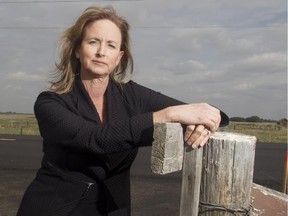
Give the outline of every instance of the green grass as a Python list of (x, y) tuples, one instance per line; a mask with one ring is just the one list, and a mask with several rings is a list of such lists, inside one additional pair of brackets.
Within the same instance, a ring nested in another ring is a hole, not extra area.
[[(248, 135), (257, 136), (258, 142), (269, 143), (287, 143), (287, 126), (281, 126), (276, 123), (245, 123), (230, 122), (229, 126), (227, 127), (225, 131), (230, 132), (234, 132)], [(34, 115), (30, 114), (0, 114), (0, 134), (35, 135), (39, 135), (39, 130), (38, 126), (37, 121)]]

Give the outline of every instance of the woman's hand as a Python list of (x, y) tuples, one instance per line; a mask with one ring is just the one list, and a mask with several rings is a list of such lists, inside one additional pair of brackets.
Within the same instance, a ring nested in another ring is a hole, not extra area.
[(210, 137), (211, 133), (214, 133), (218, 128), (220, 124), (221, 120), (220, 110), (208, 104), (204, 103), (198, 104), (189, 104), (185, 105), (173, 106), (167, 108), (153, 113), (153, 119), (154, 123), (161, 122), (175, 122), (187, 125), (186, 130), (184, 134), (184, 140), (187, 144), (192, 146), (192, 148), (196, 148), (205, 145)]
[(186, 130), (184, 134), (184, 141), (185, 141), (187, 145), (191, 145), (193, 147), (191, 148), (196, 148), (204, 146), (207, 142), (211, 135), (211, 131), (207, 129), (202, 125), (198, 125), (196, 126), (194, 125), (190, 125), (186, 127)]
[[(221, 121), (220, 111), (216, 108), (208, 104), (204, 103), (201, 103), (197, 104), (191, 104), (175, 106), (172, 106), (159, 111), (153, 113), (153, 119), (154, 123), (161, 122), (175, 122), (180, 123), (186, 125), (201, 125), (203, 126), (212, 132), (215, 132), (218, 128)], [(201, 128), (196, 131), (198, 132)]]

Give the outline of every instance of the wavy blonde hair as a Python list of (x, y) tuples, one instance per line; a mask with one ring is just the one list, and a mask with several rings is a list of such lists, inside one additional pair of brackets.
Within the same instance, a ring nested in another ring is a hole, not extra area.
[(134, 65), (133, 63), (133, 59), (130, 48), (129, 23), (123, 18), (118, 16), (116, 12), (113, 7), (107, 6), (102, 8), (93, 6), (87, 8), (77, 20), (74, 25), (67, 29), (64, 33), (60, 41), (60, 62), (56, 64), (55, 74), (54, 79), (51, 83), (50, 90), (61, 94), (69, 92), (71, 89), (75, 79), (75, 75), (80, 72), (80, 61), (76, 57), (75, 53), (76, 49), (80, 46), (82, 41), (84, 32), (86, 27), (91, 23), (95, 21), (100, 20), (106, 19), (111, 21), (117, 25), (120, 30), (122, 38), (120, 50), (124, 51), (124, 55), (122, 56), (121, 61), (115, 69), (110, 75), (110, 78), (117, 82), (122, 83), (124, 82), (128, 75), (132, 74)]

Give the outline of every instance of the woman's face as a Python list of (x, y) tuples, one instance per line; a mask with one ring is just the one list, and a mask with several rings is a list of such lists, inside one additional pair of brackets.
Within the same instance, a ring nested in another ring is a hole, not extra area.
[(112, 21), (108, 20), (98, 20), (90, 24), (85, 28), (82, 42), (80, 46), (76, 51), (76, 56), (79, 60), (81, 64), (81, 68), (80, 70), (81, 76), (88, 78), (103, 78), (108, 77), (115, 68), (119, 63), (124, 52), (120, 50), (121, 44), (121, 33), (119, 29)]

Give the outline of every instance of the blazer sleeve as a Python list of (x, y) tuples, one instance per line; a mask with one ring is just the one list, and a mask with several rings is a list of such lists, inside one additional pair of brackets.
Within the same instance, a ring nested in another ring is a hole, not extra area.
[[(132, 81), (131, 82), (131, 83), (133, 87), (133, 92), (135, 93), (135, 97), (140, 99), (139, 100), (138, 105), (139, 105), (139, 109), (145, 112), (152, 111), (152, 112), (160, 110), (170, 106), (180, 105), (185, 103), (175, 99), (167, 96), (155, 91), (140, 85)], [(220, 110), (221, 119), (220, 126), (221, 127), (227, 126), (229, 123), (229, 117), (223, 111), (216, 107), (216, 108)]]
[(130, 150), (143, 144), (141, 141), (144, 131), (151, 128), (153, 125), (152, 112), (143, 113), (123, 120), (100, 125), (87, 120), (81, 116), (69, 109), (65, 103), (58, 94), (51, 92), (43, 92), (38, 97), (35, 103), (34, 108), (35, 115), (37, 119), (41, 135), (47, 144), (58, 145), (84, 151), (89, 151), (98, 154), (103, 154), (119, 152)]

